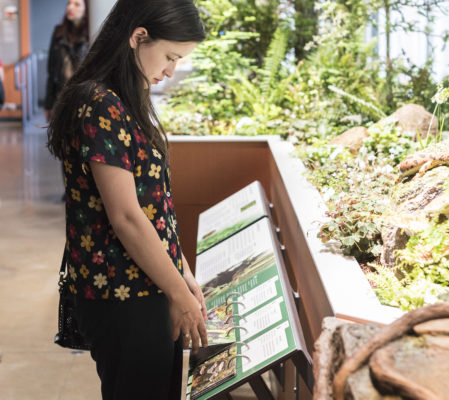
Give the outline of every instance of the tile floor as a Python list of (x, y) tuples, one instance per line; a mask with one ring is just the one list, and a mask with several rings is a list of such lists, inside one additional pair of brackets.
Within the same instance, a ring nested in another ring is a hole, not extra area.
[[(46, 138), (44, 129), (38, 127), (45, 124), (41, 115), (23, 132), (19, 123), (0, 122), (0, 400), (100, 400), (99, 382), (94, 364), (87, 353), (70, 351), (52, 344), (57, 325), (57, 306), (58, 302), (57, 281), (64, 240), (64, 208), (61, 199), (63, 188), (60, 163), (50, 156), (45, 146)], [(234, 399), (243, 400), (255, 398), (248, 385), (233, 392)]]

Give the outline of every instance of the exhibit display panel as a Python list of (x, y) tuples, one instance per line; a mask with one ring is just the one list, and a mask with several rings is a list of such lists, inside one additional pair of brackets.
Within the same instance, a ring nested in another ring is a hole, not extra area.
[[(187, 399), (208, 399), (224, 392), (229, 391), (282, 361), (306, 349), (291, 288), (287, 278), (280, 247), (270, 215), (269, 207), (261, 185), (257, 180), (199, 215), (198, 237), (200, 242), (210, 232), (220, 233), (212, 245), (200, 250), (196, 262), (196, 278), (202, 289), (205, 297), (207, 308), (213, 320), (222, 319), (221, 330), (216, 330), (223, 340), (213, 343), (208, 349), (210, 357), (196, 357), (191, 364), (187, 392)], [(211, 330), (209, 325), (209, 338)]]

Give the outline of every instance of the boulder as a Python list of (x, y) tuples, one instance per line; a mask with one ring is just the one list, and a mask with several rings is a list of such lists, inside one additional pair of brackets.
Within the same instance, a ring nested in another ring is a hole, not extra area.
[(395, 262), (395, 251), (405, 247), (410, 236), (425, 229), (428, 225), (432, 216), (439, 212), (445, 212), (448, 205), (448, 200), (444, 193), (444, 183), (449, 180), (449, 167), (443, 165), (434, 168), (426, 172), (422, 177), (398, 184), (393, 188), (389, 206), (380, 218), (382, 229), (381, 233), (383, 244), (381, 256), (381, 263), (386, 266), (393, 266)]
[(398, 125), (407, 133), (413, 135), (416, 139), (418, 131), (421, 138), (425, 138), (429, 129), (429, 125), (431, 124), (429, 134), (435, 137), (438, 133), (438, 121), (436, 116), (432, 118), (432, 114), (429, 112), (422, 106), (414, 104), (407, 104), (400, 108), (388, 117), (378, 122), (381, 123), (393, 120), (397, 121)]
[(346, 131), (342, 134), (334, 138), (330, 142), (330, 144), (342, 146), (349, 149), (352, 154), (356, 155), (363, 144), (363, 139), (369, 136), (369, 131), (365, 127), (360, 126), (354, 127)]

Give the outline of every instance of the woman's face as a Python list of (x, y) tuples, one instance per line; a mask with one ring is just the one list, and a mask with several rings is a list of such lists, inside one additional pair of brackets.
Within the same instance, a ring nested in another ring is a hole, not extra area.
[(135, 49), (137, 47), (136, 54), (138, 64), (150, 84), (156, 84), (163, 80), (166, 75), (168, 78), (172, 77), (177, 64), (178, 60), (185, 57), (193, 51), (197, 44), (196, 42), (178, 42), (163, 40), (159, 40), (149, 43), (142, 43), (141, 45), (134, 47), (131, 40), (131, 46)]
[(76, 24), (77, 23), (81, 21), (85, 14), (86, 8), (84, 0), (69, 0), (66, 9), (66, 16), (68, 20)]

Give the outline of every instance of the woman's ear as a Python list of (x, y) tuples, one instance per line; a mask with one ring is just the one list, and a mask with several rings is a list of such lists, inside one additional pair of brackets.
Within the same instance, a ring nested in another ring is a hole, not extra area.
[(138, 45), (148, 39), (149, 35), (146, 29), (142, 27), (137, 27), (133, 32), (129, 40), (130, 42), (130, 47), (133, 49), (137, 49)]

